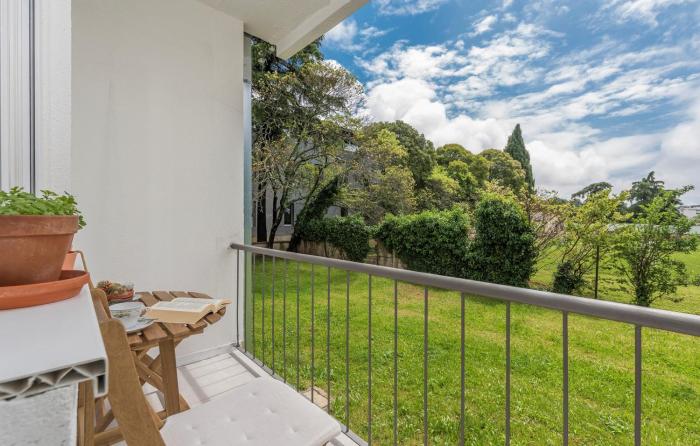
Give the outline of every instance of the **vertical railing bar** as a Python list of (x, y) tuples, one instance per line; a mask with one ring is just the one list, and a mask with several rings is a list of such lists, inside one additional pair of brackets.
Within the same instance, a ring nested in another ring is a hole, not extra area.
[(311, 391), (311, 401), (314, 402), (315, 384), (315, 292), (314, 288), (315, 278), (315, 265), (311, 263)]
[(393, 395), (393, 434), (394, 446), (398, 445), (398, 397), (397, 393), (398, 389), (398, 281), (394, 280), (394, 353), (394, 358)]
[(298, 260), (296, 263), (296, 388), (298, 392), (300, 389), (300, 263)]
[(460, 350), (460, 381), (461, 385), (460, 390), (460, 438), (459, 442), (460, 446), (464, 446), (465, 438), (465, 304), (466, 294), (462, 292), (460, 297), (461, 303), (461, 327)]
[(288, 259), (284, 259), (284, 268), (283, 291), (283, 379), (286, 384), (287, 380), (287, 369), (286, 340), (286, 320), (287, 286), (288, 264)]
[(642, 408), (642, 327), (636, 324), (635, 329), (635, 407), (634, 430), (634, 442), (635, 446), (641, 446), (641, 440)]
[(330, 412), (331, 392), (331, 385), (330, 362), (330, 320), (331, 312), (330, 314), (331, 302), (331, 269), (329, 266), (327, 269), (327, 315), (326, 351), (326, 363), (327, 385), (327, 407), (326, 405), (327, 412)]
[(368, 277), (368, 445), (372, 445), (372, 317), (372, 277), (371, 273)]
[(271, 336), (272, 340), (272, 366), (271, 368), (274, 375), (275, 371), (275, 285), (276, 257), (272, 256), (272, 261), (271, 284), (271, 322), (272, 332)]
[(562, 327), (563, 339), (562, 344), (563, 366), (563, 416), (563, 445), (568, 446), (569, 440), (569, 365), (568, 352), (569, 348), (568, 329), (568, 312), (562, 312)]
[(251, 284), (252, 314), (252, 352), (254, 357), (256, 357), (256, 352), (255, 319), (255, 292), (256, 294), (255, 285), (256, 261), (257, 254), (253, 253), (252, 262)]
[(349, 403), (349, 330), (349, 326), (350, 314), (349, 310), (350, 294), (350, 272), (346, 270), (346, 300), (345, 335), (345, 419), (346, 417), (345, 424), (348, 431), (350, 430)]
[(511, 308), (509, 300), (506, 304), (506, 391), (505, 414), (505, 442), (506, 446), (510, 445), (511, 400)]
[(236, 347), (240, 346), (240, 333), (239, 335), (240, 317), (240, 253), (241, 253), (240, 249), (236, 249)]
[(247, 266), (247, 262), (248, 252), (243, 250), (244, 270), (244, 282), (243, 313), (243, 318), (244, 352), (248, 353), (248, 337), (247, 332), (249, 325), (248, 315), (247, 308), (248, 286), (249, 280)]
[(262, 362), (265, 363), (265, 351), (266, 347), (265, 338), (265, 287), (267, 278), (266, 273), (266, 257), (263, 253), (262, 258), (262, 268), (263, 280), (261, 286), (261, 299), (262, 313), (261, 317), (262, 341)]
[(424, 323), (423, 362), (423, 442), (425, 446), (428, 445), (428, 394), (428, 288), (424, 286)]

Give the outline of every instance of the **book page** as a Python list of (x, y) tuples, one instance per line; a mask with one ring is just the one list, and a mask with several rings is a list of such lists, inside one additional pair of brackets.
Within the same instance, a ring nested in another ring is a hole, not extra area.
[(179, 297), (174, 299), (170, 302), (190, 302), (201, 305), (204, 301), (207, 305), (211, 305), (217, 310), (223, 306), (232, 302), (226, 299), (207, 299), (195, 298), (183, 297)]
[(166, 302), (159, 302), (149, 308), (164, 310), (173, 311), (192, 312), (198, 313), (209, 307), (212, 303), (200, 299), (178, 298), (172, 301)]

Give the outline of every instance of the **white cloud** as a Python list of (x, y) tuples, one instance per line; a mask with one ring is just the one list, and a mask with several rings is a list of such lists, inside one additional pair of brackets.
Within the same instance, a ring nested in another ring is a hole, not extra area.
[(356, 47), (355, 39), (358, 33), (358, 27), (356, 21), (353, 19), (349, 19), (340, 23), (330, 31), (326, 33), (324, 39), (325, 43), (336, 46), (345, 50), (354, 51)]
[(498, 15), (489, 15), (474, 23), (473, 26), (474, 30), (468, 35), (472, 36), (476, 36), (487, 32), (491, 30), (493, 26), (498, 20)]
[(375, 4), (378, 6), (380, 14), (389, 15), (415, 15), (420, 14), (434, 10), (438, 8), (449, 0), (375, 0)]
[(416, 79), (404, 79), (376, 86), (368, 92), (367, 103), (369, 114), (377, 120), (384, 121), (404, 120), (414, 126), (438, 146), (456, 141), (467, 147), (477, 150), (492, 147), (498, 147), (505, 143), (505, 136), (508, 130), (508, 124), (496, 119), (473, 119), (465, 115), (460, 115), (452, 119), (448, 118), (446, 106), (438, 100), (434, 86), (424, 80)]
[(400, 41), (387, 51), (370, 60), (356, 59), (356, 63), (377, 80), (369, 83), (370, 87), (378, 83), (406, 78), (425, 79), (434, 79), (463, 78), (463, 81), (456, 81), (451, 88), (451, 99), (457, 106), (466, 106), (471, 99), (489, 94), (499, 86), (513, 86), (531, 81), (540, 74), (540, 70), (529, 63), (534, 60), (548, 55), (550, 47), (545, 38), (557, 36), (552, 32), (530, 24), (521, 24), (514, 28), (495, 36), (480, 46), (465, 47), (464, 41), (460, 40), (439, 45), (422, 45), (408, 46), (405, 41)]
[[(663, 135), (659, 160), (655, 168), (659, 177), (665, 179), (670, 187), (680, 187), (686, 185), (695, 185), (697, 189), (700, 185), (698, 180), (700, 176), (700, 98), (689, 109), (685, 120)], [(683, 197), (684, 202), (692, 204), (700, 204), (700, 190), (696, 189)]]
[(672, 5), (677, 5), (694, 1), (695, 0), (614, 0), (607, 5), (606, 9), (612, 8), (614, 13), (619, 21), (623, 21), (636, 20), (641, 21), (653, 26), (658, 26), (657, 16), (666, 8)]
[(355, 20), (351, 18), (342, 22), (325, 34), (324, 43), (337, 47), (346, 51), (355, 52), (361, 51), (366, 48), (373, 38), (381, 37), (389, 32), (389, 30), (381, 30), (373, 26), (367, 26), (361, 29)]

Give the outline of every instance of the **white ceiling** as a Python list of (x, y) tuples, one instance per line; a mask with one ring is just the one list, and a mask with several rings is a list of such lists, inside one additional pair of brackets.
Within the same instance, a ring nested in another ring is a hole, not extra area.
[(198, 0), (216, 9), (238, 18), (244, 23), (245, 32), (276, 45), (279, 56), (285, 58), (289, 57), (332, 28), (367, 2), (369, 0)]

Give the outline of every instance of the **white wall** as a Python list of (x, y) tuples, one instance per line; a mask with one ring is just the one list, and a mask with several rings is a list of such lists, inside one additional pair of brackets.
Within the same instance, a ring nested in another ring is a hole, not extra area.
[[(108, 279), (133, 282), (139, 290), (196, 290), (218, 297), (235, 298), (235, 256), (227, 247), (231, 241), (243, 241), (243, 23), (194, 0), (73, 0), (72, 21), (72, 152), (71, 171), (72, 189), (89, 225), (77, 237), (75, 247), (85, 250), (93, 280)], [(235, 339), (234, 310), (202, 336), (192, 337), (177, 350), (179, 355), (231, 342)]]

